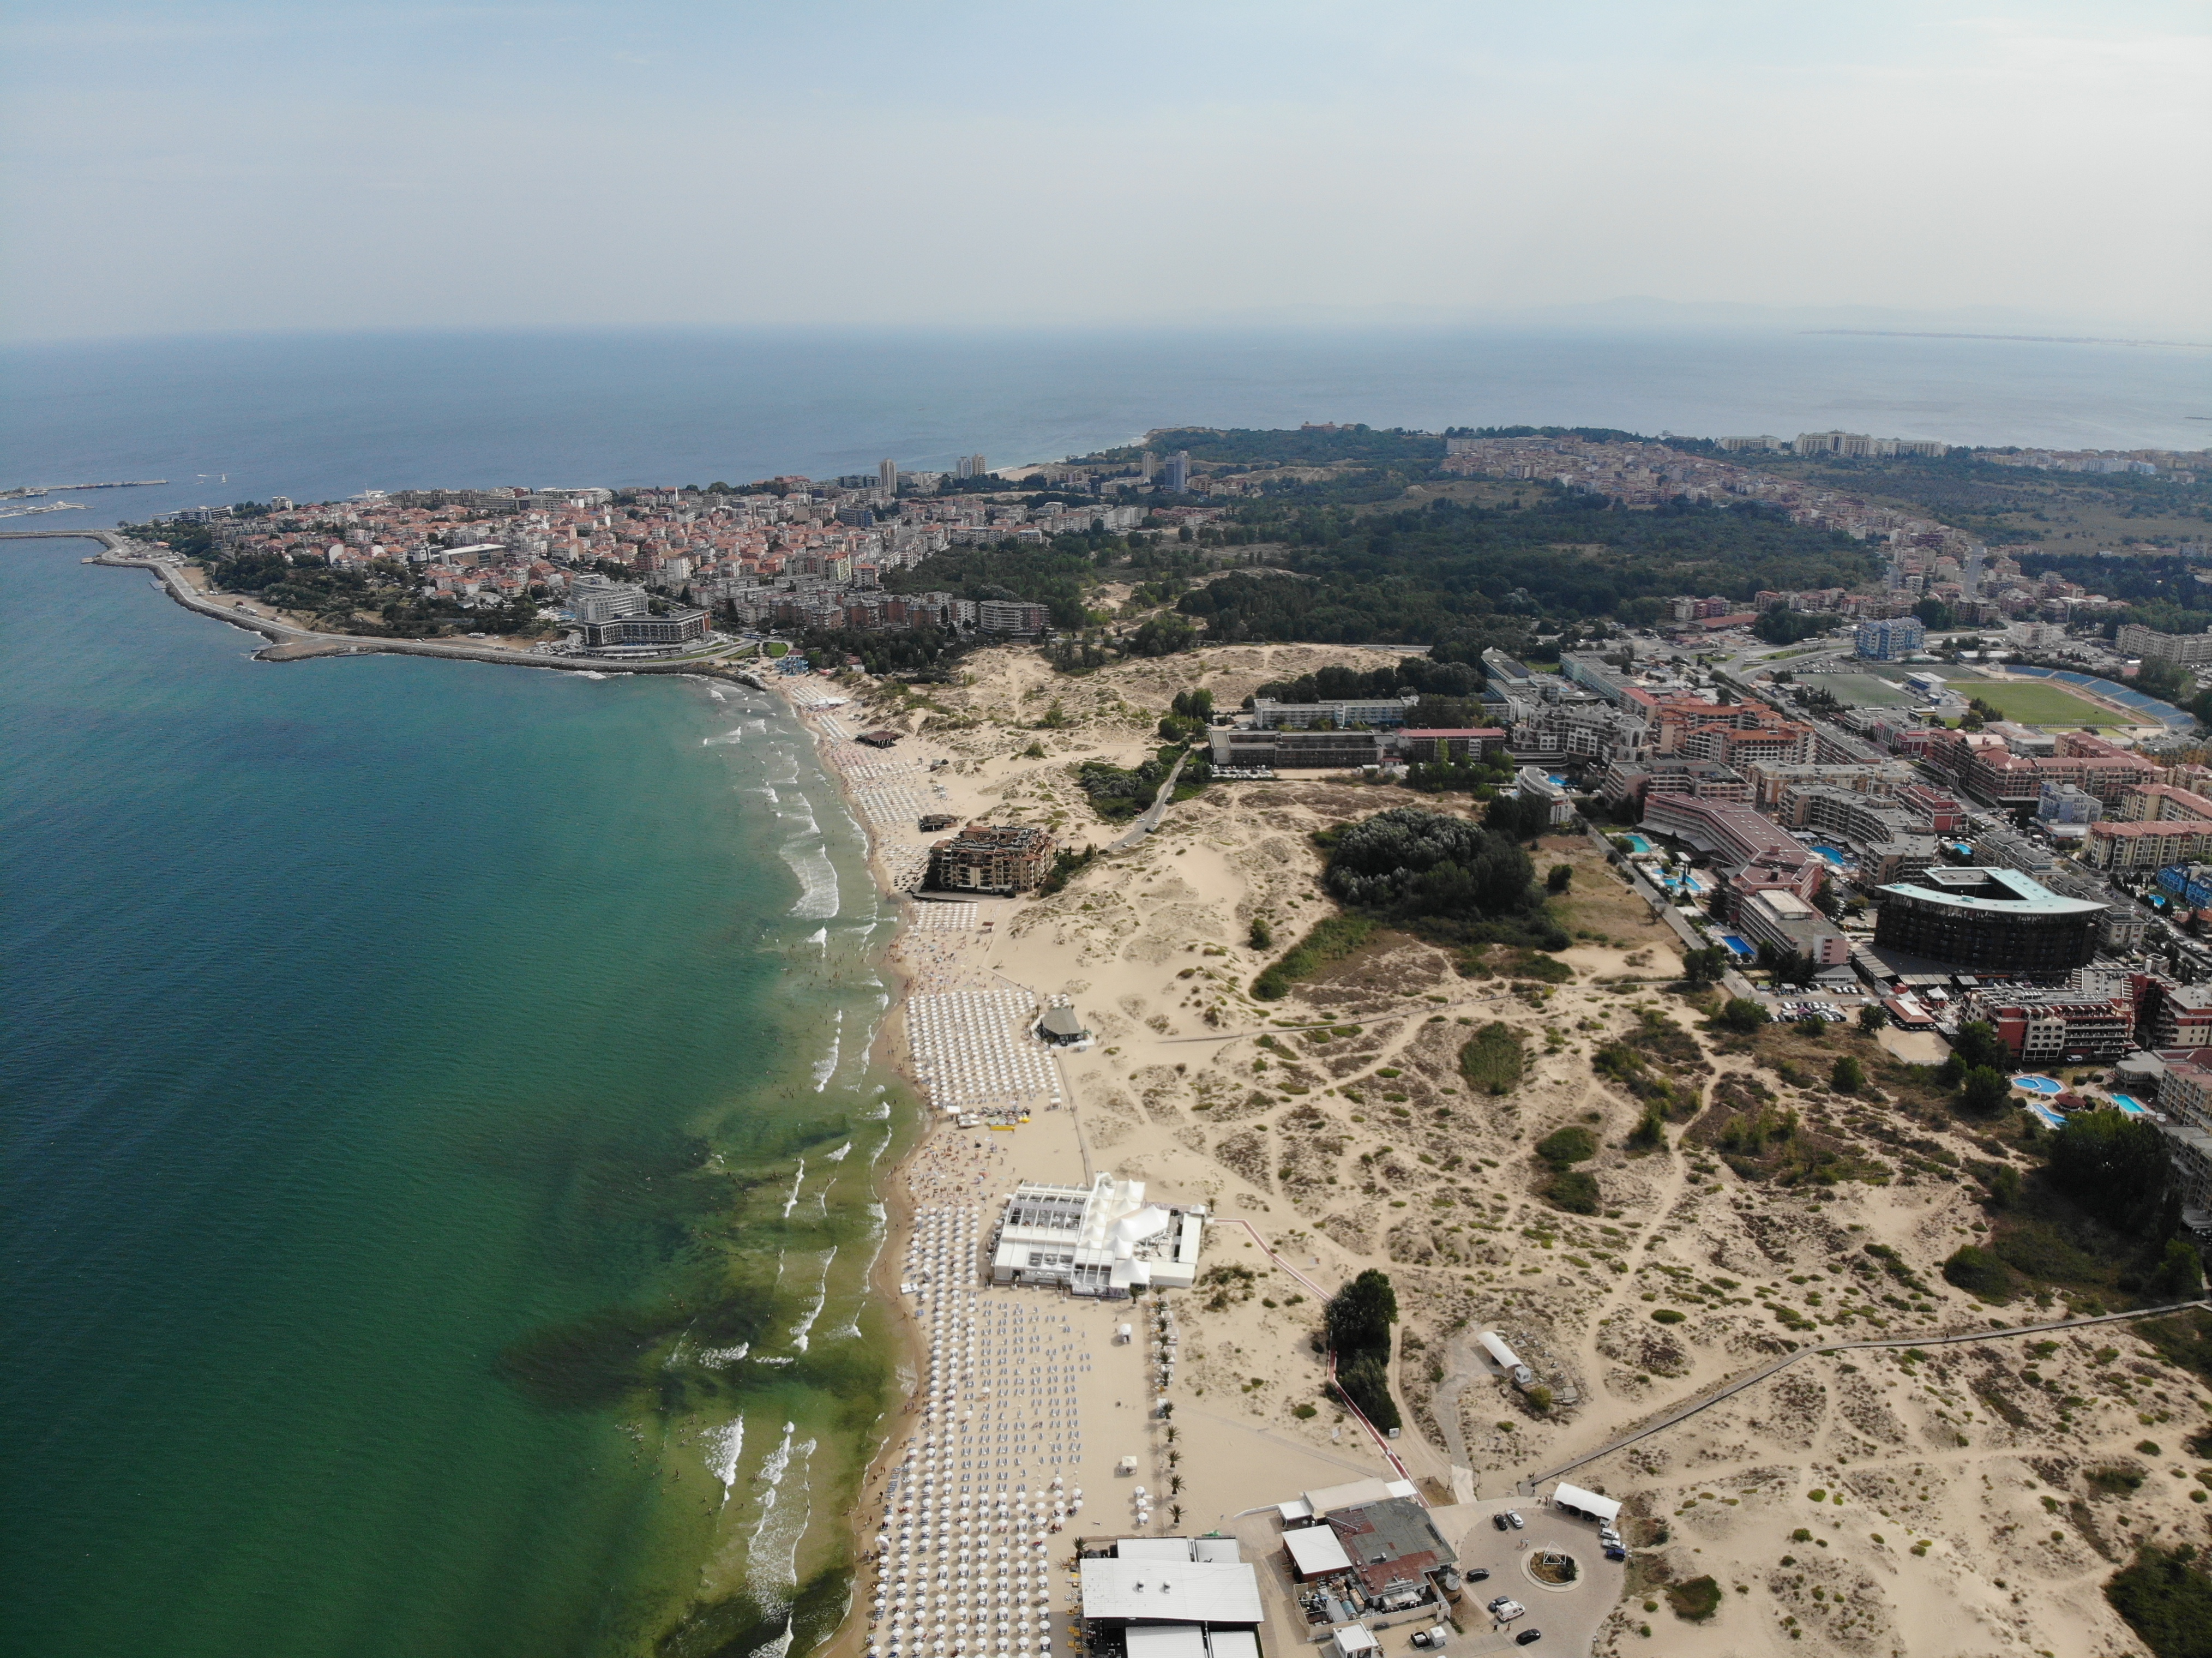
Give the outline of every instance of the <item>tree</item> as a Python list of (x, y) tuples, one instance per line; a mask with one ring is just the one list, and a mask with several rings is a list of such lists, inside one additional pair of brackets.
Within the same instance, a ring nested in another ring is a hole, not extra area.
[(1862, 1030), (1870, 1035), (1879, 1031), (1889, 1023), (1889, 1016), (1886, 1009), (1878, 1003), (1869, 1003), (1860, 1010), (1857, 1021)]
[(1943, 1263), (1942, 1274), (1946, 1281), (1985, 1301), (1997, 1302), (2009, 1298), (2014, 1281), (2009, 1266), (1994, 1253), (1970, 1245), (1960, 1248)]
[(2003, 1073), (1993, 1068), (1979, 1066), (1967, 1070), (1962, 1081), (1962, 1102), (1966, 1110), (1977, 1115), (1992, 1115), (2003, 1108), (2010, 1096), (2010, 1083)]
[(1547, 892), (1555, 895), (1565, 893), (1569, 890), (1574, 872), (1570, 865), (1562, 863), (1553, 865), (1547, 873), (1546, 885)]
[(1249, 932), (1249, 942), (1253, 949), (1263, 950), (1272, 948), (1274, 942), (1272, 928), (1264, 919), (1255, 917), (1251, 922)]
[(2078, 1112), (2069, 1116), (2051, 1142), (2050, 1171), (2057, 1187), (2087, 1211), (2123, 1231), (2136, 1234), (2146, 1230), (2162, 1212), (2172, 1176), (2163, 1135), (2150, 1121), (2112, 1111)]
[(1848, 1095), (1856, 1093), (1864, 1084), (1865, 1079), (1862, 1065), (1854, 1056), (1845, 1055), (1838, 1058), (1832, 1067), (1831, 1086), (1838, 1092)]
[(1963, 1023), (1952, 1044), (1954, 1052), (1966, 1069), (1984, 1067), (1995, 1069), (2003, 1067), (2010, 1062), (2012, 1056), (1992, 1025), (1981, 1020)]
[(2167, 1302), (2202, 1297), (2206, 1284), (2202, 1257), (2197, 1247), (2185, 1238), (2176, 1237), (2167, 1240), (2157, 1266), (2145, 1286), (2146, 1297), (2154, 1302)]
[(1750, 1034), (1771, 1022), (1771, 1016), (1760, 1003), (1747, 998), (1738, 997), (1730, 999), (1715, 1017), (1715, 1021), (1725, 1029), (1740, 1034)]
[(1717, 982), (1726, 970), (1729, 962), (1729, 953), (1723, 945), (1713, 946), (1686, 951), (1682, 957), (1684, 976), (1692, 986)]
[(1340, 1354), (1388, 1348), (1390, 1341), (1389, 1327), (1398, 1321), (1398, 1308), (1394, 1287), (1387, 1273), (1370, 1267), (1341, 1287), (1325, 1307), (1324, 1332), (1328, 1347)]

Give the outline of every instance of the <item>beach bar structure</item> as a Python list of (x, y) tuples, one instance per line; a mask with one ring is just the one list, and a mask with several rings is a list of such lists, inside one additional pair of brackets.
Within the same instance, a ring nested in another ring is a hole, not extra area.
[(1109, 1298), (1126, 1298), (1137, 1288), (1189, 1288), (1195, 1279), (1205, 1224), (1204, 1207), (1174, 1208), (1146, 1202), (1144, 1182), (1100, 1173), (1089, 1187), (1024, 1181), (1007, 1199), (993, 1250), (993, 1282), (1064, 1285), (1076, 1295)]
[(1616, 1523), (1623, 1505), (1619, 1502), (1583, 1488), (1562, 1481), (1555, 1488), (1552, 1498), (1553, 1506), (1607, 1524)]
[(1118, 1641), (1128, 1658), (1259, 1658), (1258, 1626), (1266, 1620), (1256, 1574), (1232, 1538), (1122, 1538), (1103, 1546), (1095, 1540), (1078, 1543), (1082, 1619), (1091, 1630), (1092, 1651)]

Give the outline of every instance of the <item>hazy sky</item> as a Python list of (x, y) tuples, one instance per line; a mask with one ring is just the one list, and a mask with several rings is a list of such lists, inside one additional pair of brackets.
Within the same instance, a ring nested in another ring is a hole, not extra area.
[(13, 338), (258, 328), (704, 323), (1048, 323), (1268, 318), (1407, 307), (1476, 313), (1632, 296), (1784, 306), (1986, 307), (2199, 339), (2212, 331), (2212, 6), (2191, 4), (1585, 3), (1059, 3), (379, 4), (334, 0), (125, 7), (98, 0), (17, 0), (1, 39), (0, 331)]

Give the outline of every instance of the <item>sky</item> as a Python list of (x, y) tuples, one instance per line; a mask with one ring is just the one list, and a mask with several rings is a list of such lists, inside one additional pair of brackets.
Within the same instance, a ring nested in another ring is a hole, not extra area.
[(1672, 307), (1768, 307), (1747, 317), (2212, 337), (2212, 4), (1698, 3), (1696, 0), (1065, 4), (799, 3), (490, 4), (15, 0), (0, 40), (0, 337), (15, 341), (248, 330), (710, 325), (1042, 325), (1522, 318), (1639, 297)]

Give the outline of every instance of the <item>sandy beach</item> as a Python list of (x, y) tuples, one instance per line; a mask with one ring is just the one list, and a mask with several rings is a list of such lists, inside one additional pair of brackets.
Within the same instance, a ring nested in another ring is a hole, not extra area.
[[(1053, 897), (912, 906), (890, 954), (902, 988), (882, 1040), (925, 1102), (908, 1037), (924, 997), (1066, 999), (1094, 1040), (1057, 1054), (1024, 1120), (962, 1129), (936, 1109), (884, 1191), (894, 1231), (877, 1271), (906, 1331), (903, 1393), (853, 1518), (860, 1568), (836, 1653), (908, 1651), (918, 1617), (978, 1619), (975, 1606), (918, 1606), (920, 1553), (898, 1577), (901, 1527), (998, 1525), (1041, 1566), (1012, 1584), (1019, 1618), (943, 1625), (971, 1649), (1066, 1650), (1075, 1537), (1234, 1529), (1264, 1561), (1269, 1521), (1246, 1510), (1403, 1465), (1466, 1558), (1487, 1559), (1495, 1508), (1544, 1511), (1529, 1476), (1588, 1457), (1631, 1427), (1807, 1344), (1985, 1328), (2036, 1317), (2036, 1306), (1987, 1307), (1942, 1281), (1939, 1262), (1986, 1224), (1958, 1160), (1988, 1154), (1962, 1132), (1891, 1128), (1878, 1108), (1829, 1094), (1819, 1040), (1790, 1033), (1720, 1046), (1666, 986), (1680, 974), (1675, 943), (1584, 835), (1547, 838), (1536, 862), (1570, 865), (1564, 977), (1498, 957), (1470, 978), (1437, 946), (1393, 933), (1275, 1004), (1249, 993), (1259, 967), (1325, 914), (1315, 831), (1393, 805), (1463, 806), (1322, 777), (1212, 786), (1130, 850), (1099, 857)], [(2207, 1390), (2120, 1323), (2060, 1336), (1811, 1357), (1571, 1476), (1626, 1501), (1634, 1559), (1551, 1612), (1554, 1636), (1601, 1652), (1953, 1655), (2139, 1651), (2100, 1594), (2134, 1538), (2206, 1540), (2205, 1507), (2185, 1442), (2212, 1413)], [(1220, 648), (1068, 678), (1013, 647), (971, 655), (965, 684), (914, 695), (813, 677), (793, 695), (870, 834), (878, 880), (911, 890), (924, 843), (910, 809), (1051, 826), (1064, 848), (1115, 840), (1073, 782), (1075, 761), (1140, 759), (1171, 696), (1203, 683), (1229, 708), (1261, 683), (1378, 653), (1285, 646)], [(985, 1285), (982, 1265), (1000, 1201), (1021, 1178), (1077, 1182), (1100, 1170), (1146, 1181), (1152, 1198), (1211, 1206), (1200, 1286), (1130, 1304)], [(1322, 1297), (1369, 1266), (1391, 1274), (1401, 1309), (1393, 1378), (1406, 1426), (1386, 1452), (1331, 1398), (1311, 1339)], [(1796, 1111), (1832, 1162), (1880, 1175), (1789, 1186), (1741, 1177), (1715, 1154), (1712, 1124), (1768, 1108)], [(1548, 1203), (1534, 1143), (1570, 1124), (1593, 1135), (1599, 1206), (1577, 1214)], [(1657, 1152), (1626, 1144), (1642, 1107), (1621, 1079), (1626, 1048), (1687, 1102)], [(1468, 1080), (1461, 1049), (1500, 1025), (1522, 1056), (1519, 1080), (1495, 1093)], [(1474, 1339), (1498, 1330), (1551, 1390), (1543, 1405), (1505, 1386)], [(1176, 1320), (1170, 1418), (1148, 1413), (1162, 1333), (1145, 1322), (1164, 1303)], [(956, 1242), (941, 1278), (914, 1279), (916, 1238)], [(1718, 1611), (1686, 1619), (1668, 1590), (1712, 1578)], [(888, 755), (851, 738), (886, 724), (908, 734)], [(1284, 1600), (1277, 1648), (1303, 1643)], [(1255, 919), (1279, 944), (1252, 947)]]

